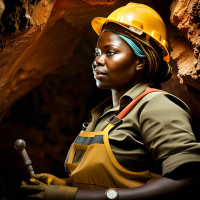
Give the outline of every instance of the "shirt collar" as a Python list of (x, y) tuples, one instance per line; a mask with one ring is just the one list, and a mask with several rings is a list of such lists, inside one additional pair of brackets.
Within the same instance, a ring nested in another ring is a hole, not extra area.
[(128, 91), (121, 97), (119, 102), (120, 102), (118, 106), (113, 108), (111, 108), (112, 102), (112, 98), (111, 96), (97, 106), (91, 111), (92, 115), (92, 123), (89, 124), (87, 129), (85, 130), (88, 131), (93, 131), (98, 121), (103, 118), (103, 117), (109, 113), (119, 110), (121, 106), (129, 100), (134, 99), (138, 96), (143, 92), (145, 91), (146, 87), (147, 87), (154, 84), (150, 81), (144, 81), (138, 84), (133, 87)]
[(120, 99), (120, 105), (122, 102), (122, 104), (124, 103), (123, 100), (124, 97), (130, 97), (132, 100), (138, 97), (141, 93), (145, 91), (146, 87), (153, 85), (153, 82), (151, 81), (145, 81), (141, 82), (136, 85), (126, 92)]
[[(100, 116), (105, 114), (109, 111), (115, 111), (119, 110), (120, 106), (127, 102), (131, 97), (132, 101), (134, 99), (140, 95), (141, 93), (145, 91), (146, 87), (147, 87), (154, 84), (153, 83), (152, 81), (144, 81), (142, 82), (141, 82), (136, 85), (129, 90), (121, 97), (119, 103), (120, 101), (119, 106), (118, 106), (114, 108), (108, 109), (110, 110), (104, 108), (109, 108), (108, 107), (112, 104), (112, 98), (111, 96), (104, 101), (93, 109), (92, 112), (93, 113), (99, 113)], [(104, 109), (107, 112), (103, 113)]]

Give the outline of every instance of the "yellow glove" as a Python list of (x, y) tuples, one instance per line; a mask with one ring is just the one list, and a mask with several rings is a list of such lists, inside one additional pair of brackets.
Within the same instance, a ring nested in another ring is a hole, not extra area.
[[(53, 185), (68, 186), (72, 186), (71, 181), (70, 182), (69, 178), (58, 178), (50, 174), (44, 173), (40, 174), (34, 174), (33, 173), (32, 178), (34, 178), (48, 185)], [(31, 178), (29, 181), (31, 182)]]
[(45, 192), (48, 186), (45, 184), (37, 180), (37, 179), (32, 178), (29, 180), (32, 185), (27, 185), (29, 184), (24, 181), (22, 181), (21, 185), (21, 189), (25, 192), (26, 196), (31, 199), (44, 199)]
[[(28, 185), (25, 181), (22, 182), (21, 189), (24, 191), (28, 198), (32, 199), (51, 200), (73, 200), (75, 199), (75, 195), (78, 189), (79, 188), (63, 186), (53, 185), (48, 185), (34, 178), (32, 178), (29, 180), (32, 185)], [(45, 176), (43, 174), (42, 178), (46, 177), (46, 173)], [(51, 176), (56, 178), (55, 176), (49, 175)], [(60, 180), (59, 178), (56, 179)], [(38, 177), (41, 178), (41, 176)], [(37, 174), (40, 175), (42, 174)], [(48, 181), (48, 176), (47, 179)], [(44, 178), (43, 180), (45, 180)]]

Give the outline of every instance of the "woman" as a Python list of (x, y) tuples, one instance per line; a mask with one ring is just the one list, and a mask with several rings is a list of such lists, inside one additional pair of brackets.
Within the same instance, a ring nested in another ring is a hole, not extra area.
[(93, 64), (93, 71), (97, 86), (103, 89), (111, 89), (112, 96), (103, 102), (92, 111), (92, 122), (79, 135), (72, 145), (65, 162), (65, 167), (69, 174), (70, 179), (60, 179), (49, 174), (41, 174), (35, 175), (30, 179), (31, 185), (22, 185), (22, 189), (27, 190), (31, 198), (52, 199), (73, 199), (77, 200), (82, 199), (162, 199), (167, 196), (175, 199), (175, 195), (181, 196), (184, 190), (194, 183), (194, 178), (200, 158), (200, 145), (196, 141), (191, 129), (190, 120), (190, 110), (184, 103), (175, 96), (153, 88), (161, 88), (160, 83), (165, 82), (171, 77), (171, 68), (168, 63), (170, 58), (167, 49), (165, 25), (160, 17), (153, 9), (141, 4), (130, 3), (125, 6), (116, 10), (107, 18), (95, 18), (92, 22), (93, 28), (100, 36), (95, 51), (96, 57)]

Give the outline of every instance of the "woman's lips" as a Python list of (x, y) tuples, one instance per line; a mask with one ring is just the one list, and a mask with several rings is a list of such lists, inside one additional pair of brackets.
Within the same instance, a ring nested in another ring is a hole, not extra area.
[(93, 73), (94, 73), (94, 77), (97, 79), (101, 79), (105, 77), (106, 75), (107, 77), (107, 74), (100, 70), (94, 70)]

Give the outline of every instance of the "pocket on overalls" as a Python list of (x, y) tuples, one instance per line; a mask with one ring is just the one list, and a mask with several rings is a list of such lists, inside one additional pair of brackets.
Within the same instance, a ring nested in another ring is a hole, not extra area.
[(69, 157), (68, 162), (65, 163), (65, 165), (70, 173), (74, 173), (73, 172), (80, 163), (81, 162), (73, 162), (74, 160), (75, 155), (77, 150), (81, 150), (86, 152), (89, 146), (90, 145), (84, 145), (73, 143)]

